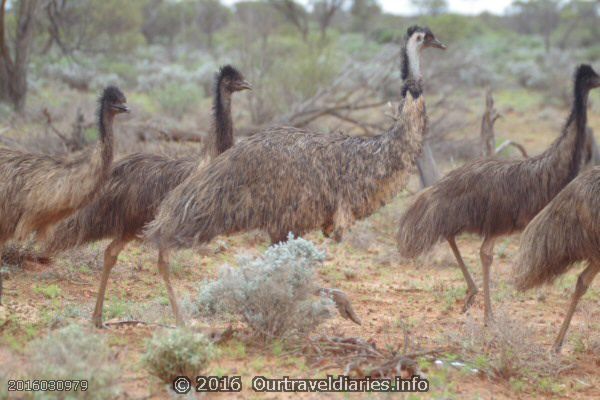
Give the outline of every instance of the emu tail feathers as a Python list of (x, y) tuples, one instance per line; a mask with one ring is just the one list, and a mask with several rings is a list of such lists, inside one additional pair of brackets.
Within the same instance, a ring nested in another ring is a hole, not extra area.
[(399, 251), (403, 257), (414, 258), (429, 251), (432, 247), (447, 236), (448, 227), (444, 226), (445, 222), (445, 207), (436, 206), (436, 202), (432, 194), (431, 190), (426, 190), (411, 204), (401, 217), (399, 221), (399, 227), (396, 238)]
[(585, 246), (588, 241), (581, 227), (574, 212), (566, 213), (557, 213), (551, 205), (538, 214), (527, 227), (521, 237), (521, 242), (516, 267), (515, 287), (519, 290), (526, 290), (547, 283), (551, 283), (558, 277), (568, 271), (574, 263), (585, 258)]

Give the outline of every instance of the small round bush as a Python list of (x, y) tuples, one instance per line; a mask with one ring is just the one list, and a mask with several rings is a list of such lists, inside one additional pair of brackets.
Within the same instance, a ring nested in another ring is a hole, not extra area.
[(53, 380), (57, 379), (68, 380), (85, 380), (89, 383), (86, 391), (79, 390), (68, 392), (52, 391), (35, 393), (33, 398), (46, 400), (55, 399), (83, 399), (96, 400), (113, 399), (121, 393), (118, 383), (121, 371), (115, 362), (114, 357), (104, 336), (74, 324), (52, 332), (45, 336), (30, 343), (27, 349), (30, 359), (29, 375), (31, 379), (38, 379)]
[(205, 335), (197, 333), (185, 328), (179, 328), (175, 329), (163, 331), (155, 333), (152, 339), (147, 342), (147, 349), (142, 360), (150, 372), (165, 382), (170, 383), (178, 376), (186, 376), (192, 378), (202, 372), (205, 368), (208, 362), (215, 357), (217, 351), (213, 344)]

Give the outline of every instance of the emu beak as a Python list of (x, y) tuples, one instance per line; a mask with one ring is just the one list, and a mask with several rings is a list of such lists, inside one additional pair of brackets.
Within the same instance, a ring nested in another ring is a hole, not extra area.
[(112, 108), (116, 110), (117, 112), (124, 113), (129, 113), (130, 111), (130, 110), (126, 105), (122, 104), (120, 105), (112, 105)]
[(244, 80), (241, 84), (240, 86), (242, 90), (252, 90), (253, 88), (251, 84), (251, 83), (246, 80)]
[(445, 45), (436, 38), (435, 37), (431, 37), (433, 38), (427, 40), (425, 43), (427, 47), (431, 47), (440, 49), (444, 50), (448, 47)]

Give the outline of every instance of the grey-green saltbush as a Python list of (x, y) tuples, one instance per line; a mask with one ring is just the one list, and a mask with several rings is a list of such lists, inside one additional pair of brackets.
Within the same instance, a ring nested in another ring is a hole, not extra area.
[(31, 379), (48, 380), (85, 380), (89, 383), (86, 391), (61, 391), (33, 392), (33, 399), (92, 399), (97, 400), (112, 399), (118, 396), (120, 392), (118, 381), (121, 372), (103, 335), (88, 331), (77, 325), (70, 325), (50, 333), (46, 337), (33, 341), (28, 345), (27, 352), (30, 356), (30, 361), (29, 375)]
[(142, 356), (142, 361), (151, 373), (167, 383), (172, 383), (175, 378), (183, 375), (193, 379), (194, 376), (199, 375), (204, 371), (209, 361), (216, 356), (217, 350), (209, 339), (203, 334), (194, 332), (185, 328), (177, 328), (158, 332), (153, 335), (152, 339), (148, 341), (146, 353)]
[(316, 296), (318, 287), (315, 282), (315, 269), (322, 264), (325, 254), (315, 248), (312, 243), (301, 238), (295, 238), (290, 234), (287, 242), (272, 246), (259, 258), (240, 257), (237, 268), (225, 266), (221, 269), (217, 280), (204, 284), (199, 291), (198, 302), (199, 313), (203, 316), (220, 316), (230, 314), (240, 317), (262, 340), (306, 335), (321, 323), (332, 315), (333, 302), (328, 298)]

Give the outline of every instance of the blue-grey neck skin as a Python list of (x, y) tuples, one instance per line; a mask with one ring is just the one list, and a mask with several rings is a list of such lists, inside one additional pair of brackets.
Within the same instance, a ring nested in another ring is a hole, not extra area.
[(401, 74), (403, 82), (401, 93), (402, 98), (405, 98), (408, 91), (410, 91), (413, 98), (418, 98), (422, 92), (421, 83), (420, 55), (421, 45), (415, 41), (414, 33), (407, 38), (405, 44), (402, 49), (401, 55), (402, 59), (401, 70)]

